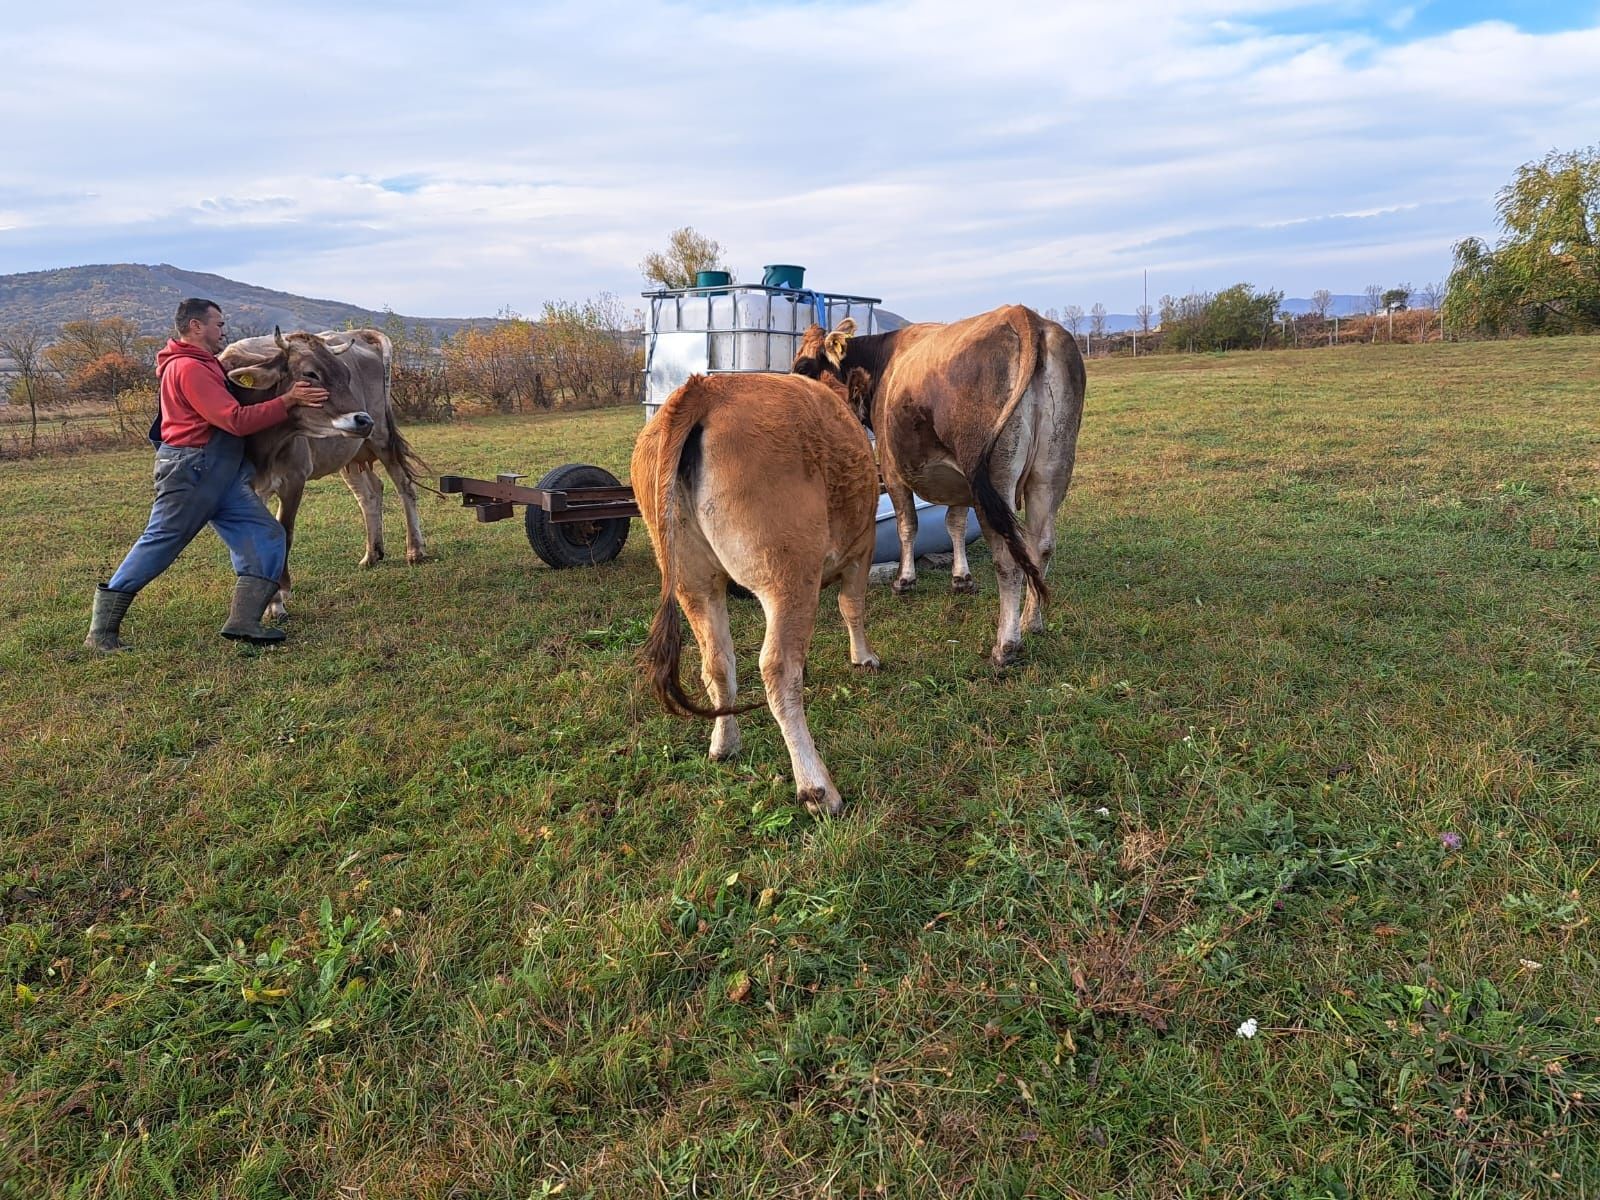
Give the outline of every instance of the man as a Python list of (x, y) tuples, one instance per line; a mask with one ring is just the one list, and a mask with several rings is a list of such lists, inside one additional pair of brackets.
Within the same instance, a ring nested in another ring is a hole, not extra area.
[(126, 649), (119, 640), (120, 624), (135, 595), (169, 566), (208, 522), (228, 547), (237, 579), (229, 617), (221, 632), (226, 637), (258, 643), (282, 642), (284, 631), (262, 625), (261, 616), (278, 587), (286, 556), (284, 530), (251, 487), (252, 468), (244, 453), (245, 437), (284, 421), (296, 405), (320, 406), (327, 398), (326, 390), (300, 381), (279, 397), (251, 406), (240, 405), (231, 395), (218, 357), (226, 342), (226, 322), (217, 303), (195, 297), (180, 302), (175, 318), (176, 335), (157, 356), (161, 408), (149, 435), (157, 447), (154, 472), (155, 499), (147, 527), (109, 582), (97, 586), (86, 647), (103, 653)]

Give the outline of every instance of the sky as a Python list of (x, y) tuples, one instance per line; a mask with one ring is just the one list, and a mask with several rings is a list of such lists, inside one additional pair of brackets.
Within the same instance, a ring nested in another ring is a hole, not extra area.
[(70, 6), (18, 5), (0, 28), (0, 274), (103, 262), (163, 262), (295, 293), (424, 316), (479, 316), (612, 292), (632, 304), (645, 286), (637, 264), (684, 224), (719, 241), (739, 279), (758, 282), (765, 263), (803, 264), (809, 286), (876, 297), (911, 319), (948, 320), (1010, 302), (1131, 312), (1143, 299), (1246, 283), (1296, 296), (1443, 280), (1457, 239), (1495, 236), (1494, 197), (1523, 162), (1600, 142), (1600, 0), (1525, 3), (1248, 0), (1041, 1), (957, 0), (480, 3), (475, 0), (181, 5), (85, 0)]

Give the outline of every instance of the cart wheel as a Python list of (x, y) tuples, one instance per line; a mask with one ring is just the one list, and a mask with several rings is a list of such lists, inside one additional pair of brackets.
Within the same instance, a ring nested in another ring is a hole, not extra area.
[[(544, 509), (530, 503), (525, 509), (525, 527), (528, 540), (535, 553), (552, 568), (561, 569), (607, 562), (617, 557), (627, 539), (631, 522), (628, 518), (621, 518), (555, 523)], [(565, 490), (589, 487), (619, 487), (619, 481), (603, 468), (585, 464), (567, 464), (551, 470), (535, 486), (545, 490)]]

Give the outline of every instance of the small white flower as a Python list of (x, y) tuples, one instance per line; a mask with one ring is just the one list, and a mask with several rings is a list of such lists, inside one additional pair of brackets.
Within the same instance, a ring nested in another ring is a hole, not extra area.
[(1519, 960), (1522, 968), (1527, 971), (1536, 971), (1542, 968), (1542, 963), (1530, 959), (1524, 958)]
[(1108, 807), (1102, 807), (1095, 809), (1096, 815), (1103, 817), (1108, 817), (1111, 815)]
[(1236, 1031), (1236, 1035), (1243, 1039), (1251, 1039), (1257, 1034), (1259, 1027), (1258, 1022), (1253, 1018), (1248, 1018), (1240, 1025)]

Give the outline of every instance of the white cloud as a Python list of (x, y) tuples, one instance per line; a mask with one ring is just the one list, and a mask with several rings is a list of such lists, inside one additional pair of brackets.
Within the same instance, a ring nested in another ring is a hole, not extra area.
[(60, 18), (30, 9), (0, 33), (0, 110), (30, 114), (9, 128), (0, 191), (0, 271), (156, 256), (273, 286), (422, 314), (536, 311), (543, 299), (640, 290), (635, 263), (686, 222), (721, 240), (745, 278), (768, 262), (804, 262), (815, 285), (874, 294), (912, 316), (953, 317), (1007, 300), (1131, 309), (1147, 267), (1153, 294), (1250, 281), (1304, 295), (1317, 286), (1352, 292), (1369, 279), (1438, 278), (1458, 237), (1492, 232), (1492, 196), (1521, 161), (1594, 140), (1600, 28), (1538, 36), (1492, 22), (1433, 36), (1394, 35), (1375, 5), (1368, 33), (1275, 33), (1286, 12), (1300, 31), (1315, 24), (1318, 7), (1267, 1), (1125, 5), (899, 0), (847, 5), (560, 4), (527, 9), (411, 3), (337, 13), (292, 0), (269, 10), (234, 4), (225, 22), (201, 30), (93, 1)]

